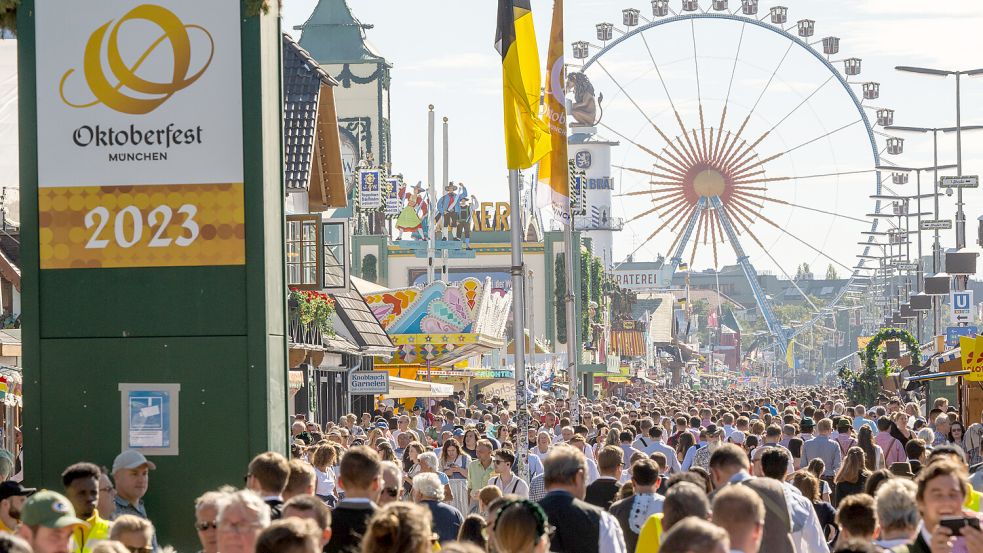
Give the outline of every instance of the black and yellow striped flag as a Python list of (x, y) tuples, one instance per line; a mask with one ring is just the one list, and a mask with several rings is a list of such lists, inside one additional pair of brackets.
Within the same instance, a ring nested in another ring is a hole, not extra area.
[(499, 0), (498, 19), (496, 37), (496, 48), (502, 57), (503, 72), (504, 126), (508, 169), (526, 169), (533, 165), (549, 152), (551, 148), (548, 125), (538, 117), (540, 98), (540, 65), (531, 8), (530, 0)]

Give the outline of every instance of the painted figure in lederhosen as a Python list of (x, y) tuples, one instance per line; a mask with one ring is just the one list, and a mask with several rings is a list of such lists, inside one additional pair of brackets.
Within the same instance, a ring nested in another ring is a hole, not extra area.
[[(435, 212), (438, 220), (442, 223), (443, 236), (444, 240), (448, 240), (448, 235), (456, 230), (458, 226), (458, 208), (460, 199), (467, 196), (467, 190), (462, 184), (459, 192), (458, 187), (455, 183), (451, 182), (445, 187), (445, 195), (438, 200)], [(457, 240), (461, 240), (460, 233), (456, 237)]]
[(463, 194), (458, 203), (457, 214), (457, 240), (463, 240), (465, 245), (465, 249), (470, 250), (473, 211), (472, 206), (476, 201), (475, 197), (470, 198)]

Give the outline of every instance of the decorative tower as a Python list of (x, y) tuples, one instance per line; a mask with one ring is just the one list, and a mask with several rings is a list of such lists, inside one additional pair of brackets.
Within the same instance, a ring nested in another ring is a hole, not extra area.
[(624, 219), (612, 217), (612, 199), (614, 184), (611, 168), (611, 148), (620, 143), (598, 136), (596, 127), (581, 126), (574, 124), (571, 128), (569, 140), (569, 155), (577, 170), (583, 170), (586, 175), (586, 196), (585, 215), (574, 218), (575, 230), (583, 231), (584, 237), (591, 239), (591, 249), (594, 256), (600, 259), (606, 269), (613, 267), (613, 242), (615, 232), (622, 230)]
[(340, 130), (342, 155), (347, 179), (353, 184), (356, 167), (363, 161), (389, 171), (391, 160), (390, 113), (390, 71), (392, 66), (367, 39), (365, 31), (374, 27), (358, 20), (353, 14), (346, 0), (320, 0), (306, 22), (294, 29), (301, 31), (299, 43), (341, 85), (335, 89), (335, 99)]

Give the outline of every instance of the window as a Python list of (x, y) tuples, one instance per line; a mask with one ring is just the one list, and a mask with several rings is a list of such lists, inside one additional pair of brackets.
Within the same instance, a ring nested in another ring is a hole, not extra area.
[(313, 215), (289, 215), (287, 219), (286, 256), (287, 282), (288, 286), (301, 289), (317, 289), (322, 288), (319, 281), (320, 265), (318, 251), (320, 240), (319, 216)]
[(346, 220), (333, 219), (323, 222), (321, 228), (321, 237), (323, 249), (322, 263), (323, 267), (323, 289), (337, 289), (342, 288), (347, 289), (348, 277), (348, 250), (346, 242), (348, 235), (348, 225)]

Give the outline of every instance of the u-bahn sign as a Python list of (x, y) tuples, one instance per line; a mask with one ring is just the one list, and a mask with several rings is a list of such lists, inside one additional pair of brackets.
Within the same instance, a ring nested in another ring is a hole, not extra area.
[(37, 3), (37, 68), (38, 189), (41, 269), (241, 265), (245, 258), (244, 221), (240, 31), (238, 2), (222, 2), (205, 9), (192, 2), (128, 5), (118, 2), (88, 2), (81, 14), (73, 0), (47, 0)]

